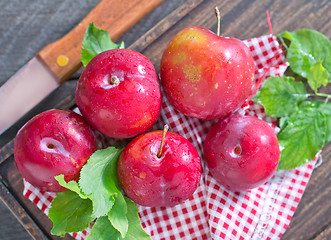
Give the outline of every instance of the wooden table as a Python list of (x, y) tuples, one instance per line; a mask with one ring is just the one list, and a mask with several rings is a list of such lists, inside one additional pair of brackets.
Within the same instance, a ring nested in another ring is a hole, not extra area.
[[(222, 19), (222, 35), (246, 39), (269, 34), (269, 29), (265, 10), (269, 10), (274, 34), (287, 30), (291, 31), (303, 28), (310, 28), (321, 32), (331, 39), (331, 1), (265, 0), (261, 1), (254, 0), (210, 1), (195, 0), (187, 1), (166, 0), (161, 5), (125, 34), (122, 38), (128, 45), (146, 55), (155, 65), (159, 69), (160, 56), (170, 38), (180, 30), (189, 26), (200, 25), (216, 31), (216, 22), (213, 9), (216, 5), (221, 9)], [(97, 4), (98, 0), (80, 1), (65, 0), (60, 2), (42, 0), (26, 1), (13, 0), (0, 2), (1, 13), (0, 18), (0, 84), (2, 84), (38, 51), (47, 44), (61, 37), (72, 28)], [(0, 197), (7, 206), (35, 239), (50, 238), (49, 231), (51, 227), (50, 221), (30, 202), (22, 196), (22, 180), (14, 164), (12, 152), (12, 140), (19, 128), (29, 119), (38, 113), (50, 108), (71, 108), (74, 104), (74, 90), (79, 76), (78, 72), (0, 137)], [(281, 239), (331, 239), (331, 171), (331, 143), (323, 148), (323, 164), (314, 171), (301, 201), (293, 217), (289, 228)], [(0, 205), (3, 213), (0, 217), (0, 239), (32, 239), (13, 218), (12, 214)], [(325, 90), (330, 93), (330, 89)]]

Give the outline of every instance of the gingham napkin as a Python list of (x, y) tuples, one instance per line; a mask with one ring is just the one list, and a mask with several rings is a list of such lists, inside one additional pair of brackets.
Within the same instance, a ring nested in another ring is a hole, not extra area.
[[(204, 164), (203, 147), (203, 141), (212, 125), (216, 123), (216, 120), (210, 121), (201, 120), (187, 117), (174, 110), (164, 96), (162, 112), (158, 121), (152, 129), (162, 129), (165, 123), (170, 125), (170, 130), (179, 134), (186, 138), (195, 146), (201, 156), (203, 167), (203, 174), (199, 185), (193, 196), (182, 204), (172, 207), (161, 207), (157, 208), (139, 207), (139, 213), (143, 229), (155, 240), (171, 240), (186, 239), (190, 240), (209, 239), (226, 239), (230, 240), (239, 239), (280, 239), (289, 225), (290, 221), (301, 198), (315, 165), (316, 159), (305, 165), (292, 170), (278, 171), (267, 183), (260, 187), (247, 192), (232, 192), (226, 189), (215, 181)], [(282, 75), (288, 66), (275, 36), (269, 35), (244, 41), (251, 51), (255, 62), (256, 70), (255, 79), (263, 78), (276, 75)], [(50, 204), (56, 193), (42, 192), (27, 182), (23, 182), (25, 186), (23, 194), (37, 205), (44, 213), (48, 214)], [(246, 102), (241, 110), (246, 114), (256, 116), (272, 124), (276, 124), (276, 120), (265, 115), (264, 110), (260, 105), (252, 102)], [(82, 240), (89, 234), (90, 228), (82, 232), (70, 234), (77, 239)]]

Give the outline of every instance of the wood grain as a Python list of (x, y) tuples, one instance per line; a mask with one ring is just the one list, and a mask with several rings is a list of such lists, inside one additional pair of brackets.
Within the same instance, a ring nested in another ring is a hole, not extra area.
[[(10, 200), (8, 204), (7, 198), (3, 199), (6, 204), (11, 207), (12, 212), (15, 214), (17, 219), (22, 223), (25, 228), (34, 239), (44, 239), (42, 238), (58, 240), (62, 239), (67, 240), (72, 240), (73, 238), (67, 234), (65, 238), (61, 238), (56, 236), (52, 236), (50, 233), (52, 226), (52, 224), (50, 220), (43, 212), (39, 210), (35, 204), (23, 196), (23, 180), (21, 175), (17, 170), (13, 157), (10, 157), (7, 161), (3, 163), (0, 169), (0, 174), (5, 182), (7, 188), (12, 195), (21, 206), (23, 206), (24, 212), (22, 212), (22, 208), (15, 205), (11, 205)], [(23, 220), (28, 218), (33, 217), (34, 222)], [(40, 235), (40, 232), (44, 233), (44, 235)], [(38, 226), (38, 228), (35, 227)]]
[(100, 0), (63, 0), (59, 1), (39, 0), (30, 1), (12, 0), (10, 1), (0, 1), (0, 10), (1, 8), (0, 21), (0, 86), (4, 83), (39, 51), (48, 44), (61, 38), (72, 29), (97, 5)]
[[(184, 2), (182, 6), (141, 37), (130, 47), (141, 51), (150, 59), (158, 70), (161, 56), (164, 49), (169, 40), (179, 31), (186, 27), (196, 25), (203, 26), (212, 30), (216, 31), (216, 19), (212, 10), (216, 4), (221, 9), (222, 19), (222, 26), (221, 31), (223, 36), (232, 36), (243, 39), (269, 34), (269, 29), (266, 18), (266, 10), (269, 10), (274, 34), (287, 30), (291, 31), (303, 28), (311, 28), (323, 33), (331, 39), (331, 23), (330, 18), (331, 6), (330, 1), (304, 1), (294, 0), (274, 1), (270, 0), (258, 1), (246, 1), (242, 0), (222, 1), (211, 0), (207, 1), (192, 0)], [(281, 239), (313, 239), (318, 240), (331, 238), (331, 175), (330, 171), (331, 167), (331, 143), (323, 148), (323, 164), (314, 171), (288, 229)], [(22, 185), (21, 178), (13, 162), (12, 156), (10, 153), (0, 167), (0, 174), (7, 181), (9, 191), (33, 218), (43, 231), (49, 232), (51, 223), (33, 204), (21, 195)], [(59, 105), (69, 108), (74, 104), (73, 99), (74, 90), (68, 91), (67, 97), (61, 95), (61, 99), (72, 100), (63, 102)], [(331, 88), (325, 90), (330, 93)]]
[[(330, 173), (331, 165), (331, 144), (329, 144), (324, 147), (322, 153), (323, 161), (322, 165), (315, 169), (305, 191), (302, 199), (299, 204), (291, 221), (290, 227), (283, 236), (283, 239), (296, 239), (300, 240), (317, 238), (323, 232), (325, 228), (331, 228), (331, 203), (330, 199), (331, 195), (331, 171)], [(328, 233), (324, 231), (324, 236)], [(323, 240), (327, 238), (319, 238)], [(331, 235), (327, 236), (331, 237)]]
[[(82, 66), (80, 59), (82, 40), (85, 32), (91, 21), (98, 27), (109, 31), (111, 39), (116, 40), (126, 31), (135, 24), (149, 12), (159, 4), (163, 0), (104, 0), (99, 3), (75, 28), (62, 38), (48, 45), (37, 53), (37, 57), (46, 65), (55, 76), (58, 82), (61, 83), (66, 80)], [(60, 56), (64, 56), (68, 59), (68, 63), (64, 66), (62, 66), (57, 63), (57, 58)]]
[(312, 239), (315, 240), (329, 240), (331, 235), (331, 227), (329, 224), (327, 228), (326, 228), (321, 232), (314, 238)]
[(187, 1), (184, 3), (178, 8), (172, 12), (165, 18), (159, 22), (153, 27), (149, 30), (135, 42), (131, 45), (130, 44), (130, 49), (140, 52), (142, 52), (149, 44), (153, 42), (163, 34), (174, 25), (177, 23), (201, 3), (204, 1), (202, 0), (190, 0), (192, 1)]
[(36, 224), (32, 218), (27, 214), (25, 210), (14, 196), (10, 193), (6, 186), (8, 186), (8, 185), (1, 177), (0, 180), (0, 193), (1, 191), (0, 198), (1, 200), (6, 203), (6, 206), (10, 209), (14, 209), (14, 210), (18, 220), (25, 228), (30, 235), (35, 238), (45, 240), (47, 239), (46, 235), (44, 234)]

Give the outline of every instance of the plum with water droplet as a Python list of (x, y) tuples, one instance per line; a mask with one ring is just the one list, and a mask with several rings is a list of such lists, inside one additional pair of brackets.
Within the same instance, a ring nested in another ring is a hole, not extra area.
[(16, 165), (20, 173), (28, 182), (44, 191), (49, 191), (58, 192), (68, 190), (58, 184), (54, 177), (63, 173), (65, 181), (70, 182), (71, 180), (78, 181), (81, 169), (86, 163), (88, 159), (97, 148), (97, 142), (94, 132), (83, 117), (74, 112), (67, 110), (59, 110), (52, 109), (39, 114), (34, 117), (25, 124), (17, 133), (14, 144), (14, 156)]
[(187, 116), (202, 119), (216, 119), (225, 117), (236, 111), (242, 105), (249, 94), (253, 84), (255, 69), (254, 62), (249, 48), (240, 40), (236, 38), (219, 36), (207, 29), (202, 27), (189, 27), (176, 34), (168, 44), (164, 51), (161, 62), (160, 69), (161, 80), (165, 94), (172, 105), (176, 110)]
[[(201, 176), (202, 171), (200, 158), (197, 151), (191, 143), (183, 137), (173, 132), (162, 133), (159, 129), (140, 135), (127, 145), (120, 156), (118, 164), (118, 175), (120, 184), (126, 194), (137, 204), (150, 207), (173, 206), (179, 204), (192, 196), (198, 186)], [(163, 138), (163, 145), (161, 143)]]
[(101, 53), (94, 57), (87, 65), (83, 71), (78, 82), (75, 94), (75, 100), (80, 111), (92, 127), (107, 136), (115, 138), (130, 138), (138, 135), (146, 131), (154, 125), (158, 118), (161, 110), (161, 92), (159, 78), (155, 68), (148, 58), (141, 54), (135, 51), (127, 49), (113, 49)]
[(235, 114), (221, 120), (211, 128), (204, 142), (204, 152), (207, 165), (212, 175), (218, 183), (233, 191), (246, 191), (250, 189), (258, 187), (268, 181), (272, 176), (276, 170), (279, 162), (280, 153), (278, 139), (272, 127), (266, 122), (255, 117)]

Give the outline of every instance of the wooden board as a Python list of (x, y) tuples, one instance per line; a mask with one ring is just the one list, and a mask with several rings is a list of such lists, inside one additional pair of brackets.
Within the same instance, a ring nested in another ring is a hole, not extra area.
[[(303, 28), (310, 28), (320, 31), (331, 39), (331, 26), (330, 15), (331, 5), (329, 1), (310, 1), (304, 2), (299, 0), (289, 1), (274, 1), (270, 0), (260, 1), (247, 1), (243, 0), (221, 1), (211, 0), (207, 1), (197, 0), (191, 0), (183, 3), (180, 7), (165, 18), (131, 45), (130, 48), (140, 51), (149, 58), (158, 70), (162, 53), (167, 43), (177, 32), (186, 27), (197, 25), (216, 31), (216, 21), (213, 10), (216, 5), (221, 9), (222, 19), (221, 33), (225, 36), (231, 36), (243, 39), (269, 34), (269, 28), (267, 23), (266, 10), (269, 10), (274, 34), (287, 30), (291, 31)], [(330, 170), (331, 166), (331, 143), (323, 149), (323, 164), (314, 171), (303, 197), (287, 231), (281, 239), (325, 239), (330, 238), (331, 220), (331, 184), (331, 174)], [(49, 234), (52, 222), (29, 201), (22, 196), (22, 179), (15, 166), (12, 151), (13, 141), (9, 139), (9, 143), (0, 149), (0, 190), (0, 197), (13, 212), (34, 238), (39, 239), (59, 239)], [(60, 108), (72, 108), (74, 104), (74, 92), (76, 80), (64, 84), (48, 98), (58, 99), (58, 103), (49, 106), (46, 99), (32, 111), (38, 112), (51, 107)], [(330, 93), (331, 89), (324, 89)]]

